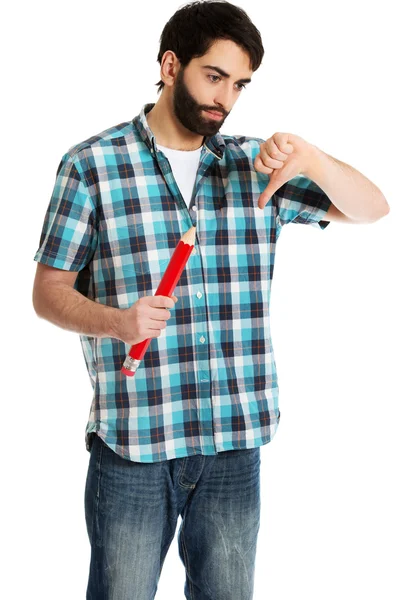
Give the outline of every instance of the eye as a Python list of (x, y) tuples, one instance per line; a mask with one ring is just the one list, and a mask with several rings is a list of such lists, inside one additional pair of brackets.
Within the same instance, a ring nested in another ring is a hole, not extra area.
[[(214, 78), (216, 79), (211, 79), (211, 83), (217, 83), (217, 81), (221, 80), (221, 77), (217, 75), (212, 74), (208, 74), (207, 77), (210, 78)], [(238, 91), (243, 91), (241, 90), (246, 89), (246, 87), (244, 84), (240, 83), (239, 83), (235, 85), (240, 86), (238, 89)]]

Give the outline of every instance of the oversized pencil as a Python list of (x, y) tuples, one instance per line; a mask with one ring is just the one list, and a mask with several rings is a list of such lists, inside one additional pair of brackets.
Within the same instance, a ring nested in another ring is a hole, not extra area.
[[(178, 243), (154, 295), (172, 296), (176, 285), (193, 249), (195, 242), (196, 227), (194, 226), (183, 234)], [(148, 338), (132, 346), (124, 362), (121, 370), (125, 375), (130, 376), (134, 375), (139, 364), (145, 353), (148, 346), (153, 338)]]

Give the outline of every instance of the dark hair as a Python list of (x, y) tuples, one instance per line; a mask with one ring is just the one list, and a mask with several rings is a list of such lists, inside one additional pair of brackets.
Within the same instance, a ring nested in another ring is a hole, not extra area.
[[(249, 54), (252, 71), (256, 71), (260, 66), (264, 53), (260, 32), (251, 21), (244, 10), (224, 0), (211, 1), (194, 1), (185, 5), (176, 12), (165, 25), (160, 38), (160, 47), (157, 59), (161, 66), (162, 57), (167, 50), (174, 51), (183, 68), (187, 66), (192, 59), (200, 57), (206, 54), (211, 46), (216, 40), (225, 39), (233, 41)], [(165, 83), (161, 80), (155, 85), (159, 86), (158, 93), (163, 89)]]

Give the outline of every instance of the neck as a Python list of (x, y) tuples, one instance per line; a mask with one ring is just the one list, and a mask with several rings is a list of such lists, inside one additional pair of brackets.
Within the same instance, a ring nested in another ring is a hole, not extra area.
[(159, 99), (152, 109), (147, 113), (146, 117), (148, 124), (154, 135), (158, 144), (173, 149), (187, 151), (196, 150), (203, 144), (204, 137), (194, 133), (185, 128), (177, 119), (172, 108), (172, 99), (166, 96), (164, 89)]

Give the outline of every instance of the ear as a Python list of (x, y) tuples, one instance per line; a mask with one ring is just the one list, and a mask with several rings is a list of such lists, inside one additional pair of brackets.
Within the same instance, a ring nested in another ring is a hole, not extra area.
[(175, 53), (169, 50), (164, 53), (161, 63), (160, 75), (162, 80), (167, 87), (172, 87), (175, 81), (177, 75), (181, 67), (181, 64)]

